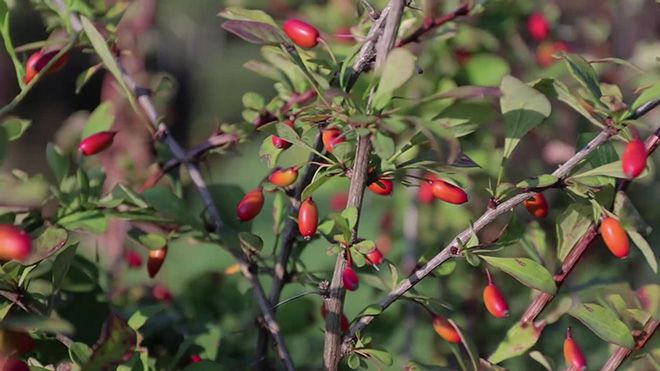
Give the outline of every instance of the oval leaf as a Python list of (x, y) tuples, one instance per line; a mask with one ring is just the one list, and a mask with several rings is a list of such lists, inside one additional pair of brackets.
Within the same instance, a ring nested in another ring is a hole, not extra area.
[(591, 303), (586, 304), (580, 303), (569, 311), (570, 314), (592, 330), (596, 335), (607, 342), (621, 346), (625, 348), (632, 349), (635, 343), (629, 328), (609, 309), (600, 305)]
[(556, 286), (551, 274), (541, 265), (533, 260), (528, 258), (503, 258), (488, 256), (479, 256), (490, 265), (500, 269), (525, 285), (532, 288), (551, 294), (556, 293)]

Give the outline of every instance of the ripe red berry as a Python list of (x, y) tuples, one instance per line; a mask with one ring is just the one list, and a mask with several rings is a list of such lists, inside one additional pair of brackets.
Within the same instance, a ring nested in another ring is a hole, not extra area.
[(14, 225), (4, 224), (0, 224), (0, 260), (22, 260), (29, 256), (32, 250), (32, 241), (29, 235), (24, 231)]
[(327, 152), (332, 152), (335, 146), (346, 141), (341, 130), (337, 128), (330, 128), (323, 131), (322, 136), (322, 141)]
[(0, 358), (0, 362), (1, 370), (4, 371), (30, 371), (29, 367), (26, 363), (21, 360), (13, 358), (11, 358), (1, 363), (2, 360)]
[(436, 333), (442, 337), (445, 340), (451, 343), (460, 343), (461, 339), (460, 335), (455, 327), (445, 318), (441, 316), (437, 315), (433, 317), (433, 327)]
[(462, 204), (468, 201), (468, 196), (464, 190), (454, 185), (439, 179), (433, 181), (432, 186), (433, 195), (437, 198), (446, 202), (454, 204)]
[(116, 131), (103, 131), (91, 135), (88, 137), (82, 140), (79, 146), (79, 150), (83, 155), (88, 156), (94, 155), (108, 148), (112, 145), (114, 138), (117, 133)]
[(344, 288), (350, 291), (354, 291), (358, 289), (359, 285), (359, 279), (355, 271), (351, 266), (347, 266), (344, 270), (342, 274), (342, 280)]
[(384, 179), (382, 178), (370, 184), (368, 187), (369, 190), (376, 194), (386, 196), (391, 194), (393, 190), (393, 181), (389, 179)]
[(154, 298), (158, 300), (166, 303), (170, 303), (173, 299), (173, 295), (171, 292), (165, 285), (161, 284), (157, 284), (153, 286), (152, 290), (152, 294)]
[(366, 262), (371, 265), (380, 265), (382, 262), (384, 258), (383, 254), (381, 252), (378, 248), (374, 248), (372, 251), (366, 254), (366, 258), (367, 258)]
[(238, 218), (242, 222), (248, 221), (253, 219), (259, 214), (263, 207), (264, 203), (264, 196), (261, 188), (257, 188), (247, 193), (239, 203), (236, 210)]
[[(341, 330), (342, 332), (346, 332), (348, 331), (350, 327), (350, 323), (344, 313), (341, 314), (340, 324)], [(325, 319), (327, 315), (327, 310), (324, 302), (321, 307), (321, 312), (323, 319)]]
[(432, 182), (438, 178), (434, 174), (430, 173), (425, 178), (426, 180), (421, 183), (417, 193), (417, 199), (420, 204), (432, 204), (435, 199), (435, 197), (433, 193), (433, 189)]
[(287, 187), (294, 183), (297, 179), (298, 175), (298, 170), (295, 166), (285, 169), (281, 169), (279, 168), (275, 170), (269, 175), (268, 180), (273, 184), (280, 187)]
[(202, 361), (202, 359), (200, 355), (199, 354), (195, 354), (190, 357), (191, 363), (198, 363)]
[(585, 357), (582, 351), (576, 341), (572, 337), (570, 326), (567, 330), (566, 337), (563, 345), (563, 349), (565, 361), (568, 366), (575, 369), (580, 370), (586, 369), (587, 365)]
[(316, 233), (318, 224), (318, 210), (316, 205), (310, 196), (308, 199), (301, 203), (298, 214), (298, 224), (299, 230), (301, 234), (305, 239), (309, 239)]
[(163, 264), (168, 252), (168, 247), (164, 246), (163, 248), (151, 250), (149, 251), (147, 265), (147, 270), (150, 277), (153, 278), (160, 270)]
[(348, 199), (348, 193), (346, 192), (340, 192), (334, 195), (333, 195), (330, 201), (330, 207), (332, 211), (337, 212), (342, 211), (346, 206)]
[(487, 270), (488, 280), (489, 282), (483, 292), (483, 297), (484, 303), (487, 309), (494, 317), (499, 318), (503, 318), (508, 316), (509, 312), (507, 301), (501, 293), (497, 286), (493, 283), (492, 278), (489, 272)]
[(542, 193), (536, 193), (534, 196), (524, 201), (524, 205), (527, 209), (534, 217), (539, 218), (543, 218), (547, 216), (549, 211), (549, 207), (546, 199)]
[(289, 19), (283, 25), (283, 30), (295, 44), (303, 48), (313, 48), (318, 44), (319, 36), (319, 31), (313, 26), (303, 21), (296, 19)]
[(624, 174), (630, 179), (633, 179), (639, 176), (645, 169), (647, 160), (647, 153), (645, 147), (644, 142), (638, 139), (632, 139), (627, 145), (624, 151), (622, 159), (622, 166)]
[(124, 255), (124, 259), (127, 264), (130, 268), (138, 268), (142, 266), (143, 260), (142, 256), (136, 251), (132, 249), (126, 250)]
[(536, 40), (542, 40), (548, 37), (550, 32), (550, 26), (548, 21), (546, 17), (541, 13), (532, 13), (528, 19), (527, 25), (530, 36)]
[(554, 58), (554, 54), (555, 54), (561, 51), (569, 51), (568, 46), (564, 42), (558, 41), (544, 41), (538, 46), (536, 55), (537, 59), (537, 63), (542, 67), (547, 67), (553, 64), (558, 60)]
[(0, 330), (0, 360), (3, 354), (22, 354), (34, 351), (35, 347), (35, 343), (32, 337), (27, 332), (20, 330)]
[[(272, 142), (275, 147), (279, 149), (283, 149), (284, 150), (289, 148), (289, 147), (293, 144), (289, 142), (278, 136), (274, 135), (272, 137)], [(286, 120), (285, 119), (284, 124), (292, 128), (294, 128), (294, 122), (291, 120)]]
[[(30, 55), (26, 63), (26, 69), (24, 77), (24, 81), (27, 85), (59, 52), (59, 50), (53, 50), (55, 51), (46, 52), (38, 51)], [(61, 69), (67, 62), (70, 54), (66, 53), (52, 66), (48, 73), (52, 73)]]
[(618, 220), (610, 217), (607, 217), (602, 220), (600, 227), (600, 232), (607, 247), (616, 257), (623, 259), (627, 257), (629, 253), (629, 240), (626, 232)]

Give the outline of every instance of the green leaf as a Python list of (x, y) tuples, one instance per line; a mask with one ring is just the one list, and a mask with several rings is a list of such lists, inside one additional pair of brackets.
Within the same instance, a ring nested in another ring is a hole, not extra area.
[(640, 233), (635, 230), (628, 229), (627, 232), (630, 237), (638, 248), (642, 253), (650, 267), (653, 272), (657, 274), (658, 269), (657, 260), (655, 256), (652, 248), (649, 244)]
[(87, 344), (79, 342), (74, 342), (69, 348), (69, 356), (72, 362), (73, 362), (78, 366), (82, 366), (88, 361), (92, 354), (92, 350)]
[[(618, 178), (623, 179), (627, 178), (623, 172), (622, 167), (621, 161), (617, 161), (607, 164), (603, 165), (593, 169), (577, 174), (572, 176), (572, 178), (578, 179), (595, 176), (602, 176)], [(648, 175), (648, 170), (644, 170), (644, 172), (639, 176), (642, 177)]]
[(72, 324), (62, 319), (54, 318), (49, 318), (43, 316), (16, 314), (2, 320), (0, 323), (0, 328), (6, 328), (14, 330), (24, 330), (29, 331), (35, 329), (46, 332), (69, 334), (74, 333), (74, 328)]
[(628, 349), (634, 348), (635, 343), (630, 330), (616, 315), (612, 310), (597, 304), (589, 303), (588, 304), (580, 303), (569, 311), (569, 314), (576, 318), (593, 331), (599, 337), (609, 343), (615, 344)]
[(78, 75), (76, 79), (75, 90), (75, 95), (79, 94), (82, 89), (93, 76), (103, 67), (103, 63), (98, 63), (86, 69)]
[(129, 327), (128, 323), (112, 312), (104, 324), (99, 341), (94, 345), (92, 354), (82, 369), (93, 371), (98, 371), (108, 369), (112, 366), (120, 363), (126, 354), (127, 354), (134, 348), (137, 343), (136, 331)]
[(218, 355), (219, 347), (222, 336), (221, 328), (217, 325), (211, 324), (206, 324), (205, 331), (195, 337), (194, 344), (202, 348), (202, 352), (200, 352), (200, 356), (210, 359), (216, 359)]
[(33, 242), (33, 251), (29, 257), (21, 263), (25, 265), (31, 265), (41, 261), (55, 254), (63, 248), (64, 248), (68, 240), (69, 235), (67, 231), (61, 228), (53, 227), (48, 227), (41, 232)]
[(503, 156), (504, 160), (508, 158), (524, 135), (537, 126), (546, 118), (550, 115), (551, 109), (550, 103), (546, 97), (538, 91), (512, 76), (504, 76), (500, 87), (502, 94), (500, 101), (501, 110), (505, 121), (505, 142)]
[(277, 164), (278, 159), (281, 154), (283, 150), (276, 147), (275, 146), (272, 141), (272, 136), (267, 136), (263, 141), (260, 147), (258, 154), (260, 158), (266, 165), (270, 169), (274, 168)]
[(114, 122), (115, 116), (111, 102), (103, 102), (93, 111), (89, 117), (85, 126), (82, 132), (82, 138), (86, 138), (98, 132), (110, 130)]
[(127, 323), (130, 328), (137, 331), (146, 324), (150, 317), (152, 317), (165, 309), (162, 305), (151, 305), (153, 306), (143, 307), (134, 312), (129, 319)]
[(74, 243), (65, 249), (58, 255), (53, 264), (52, 271), (52, 285), (54, 293), (58, 292), (70, 268), (77, 251), (78, 243)]
[(616, 193), (614, 200), (613, 212), (627, 229), (633, 229), (646, 236), (650, 235), (653, 228), (645, 221), (625, 192), (621, 191)]
[(594, 117), (581, 103), (576, 96), (571, 93), (564, 83), (558, 80), (548, 79), (537, 80), (537, 83), (533, 86), (549, 96), (555, 98), (571, 107), (574, 110), (584, 117), (597, 127), (603, 127), (603, 124)]
[(112, 192), (113, 197), (123, 200), (125, 202), (135, 206), (142, 209), (150, 207), (147, 203), (141, 196), (126, 185), (121, 183), (116, 185)]
[(264, 242), (260, 237), (254, 234), (246, 232), (239, 232), (238, 236), (240, 244), (242, 249), (248, 253), (257, 255), (262, 251)]
[(396, 48), (390, 52), (384, 64), (378, 87), (373, 96), (373, 107), (377, 110), (382, 110), (390, 101), (394, 91), (400, 87), (412, 77), (415, 71), (415, 65), (416, 57), (406, 49), (402, 48)]
[(190, 225), (198, 227), (202, 227), (200, 222), (198, 220), (191, 212), (189, 207), (185, 201), (177, 196), (168, 188), (164, 186), (157, 186), (143, 192), (142, 196), (149, 205), (164, 215), (185, 225)]
[(383, 160), (387, 160), (394, 155), (395, 151), (395, 144), (393, 139), (386, 135), (378, 131), (374, 137), (374, 149), (377, 156)]
[(243, 95), (242, 100), (243, 106), (252, 110), (259, 111), (263, 109), (265, 105), (265, 101), (264, 101), (263, 97), (256, 93), (252, 92), (248, 92)]
[(541, 365), (548, 371), (553, 371), (553, 365), (551, 361), (540, 352), (538, 351), (533, 351), (529, 353), (530, 357)]
[(360, 360), (356, 353), (352, 353), (348, 356), (347, 361), (347, 365), (352, 369), (356, 369), (360, 367)]
[(308, 184), (303, 191), (301, 195), (301, 200), (304, 200), (311, 196), (318, 189), (329, 180), (332, 178), (332, 174), (319, 169), (314, 178), (313, 181)]
[(526, 353), (526, 351), (535, 345), (539, 338), (544, 328), (545, 324), (541, 325), (537, 327), (532, 324), (523, 324), (518, 322), (508, 330), (506, 337), (498, 346), (494, 352), (488, 357), (488, 361), (492, 363), (497, 364), (508, 359), (516, 357)]
[(660, 99), (660, 82), (655, 82), (652, 86), (646, 87), (636, 99), (633, 103), (630, 108), (630, 112), (633, 112), (643, 105), (651, 101)]
[(7, 139), (10, 141), (14, 141), (20, 138), (31, 125), (31, 120), (18, 118), (19, 117), (7, 117), (2, 123), (2, 127), (4, 128), (7, 135)]
[(349, 229), (353, 229), (357, 223), (358, 217), (358, 210), (357, 208), (353, 206), (354, 207), (349, 207), (343, 210), (342, 209), (341, 215), (347, 222)]
[(498, 86), (505, 75), (509, 74), (510, 70), (508, 63), (502, 57), (492, 54), (481, 53), (472, 56), (465, 65), (465, 72), (470, 83), (474, 85), (487, 86)]
[(23, 78), (25, 74), (25, 69), (21, 62), (17, 56), (10, 33), (10, 14), (5, 1), (0, 1), (0, 33), (3, 39), (5, 49), (13, 62), (18, 83), (22, 90), (25, 86)]
[(256, 44), (276, 45), (282, 43), (286, 43), (287, 41), (282, 35), (279, 29), (268, 23), (242, 20), (230, 20), (222, 23), (222, 28), (248, 42)]
[(167, 245), (168, 240), (166, 235), (159, 233), (150, 233), (146, 232), (141, 229), (136, 227), (133, 227), (128, 230), (128, 235), (133, 239), (146, 247), (150, 250), (160, 249)]
[(238, 20), (253, 21), (258, 22), (267, 23), (273, 26), (277, 26), (271, 16), (261, 10), (257, 10), (245, 9), (237, 7), (228, 7), (222, 11), (217, 15), (226, 19), (233, 20)]
[(374, 241), (368, 240), (364, 240), (352, 245), (353, 248), (357, 251), (363, 254), (369, 253), (369, 252), (373, 251), (376, 246)]
[(357, 317), (368, 316), (376, 316), (382, 313), (382, 309), (379, 305), (375, 304), (372, 304), (368, 306), (357, 315)]
[(556, 183), (559, 179), (556, 177), (548, 174), (544, 174), (539, 176), (526, 179), (516, 184), (516, 187), (524, 189), (527, 188), (548, 187)]
[(64, 178), (68, 176), (70, 169), (71, 164), (68, 156), (64, 155), (59, 148), (52, 143), (48, 143), (46, 150), (47, 161), (49, 166), (55, 177), (60, 185)]
[(477, 350), (476, 346), (470, 337), (465, 334), (457, 323), (451, 319), (448, 319), (448, 323), (449, 321), (451, 325), (453, 325), (456, 330), (459, 334), (461, 340), (468, 354), (471, 363), (474, 370), (479, 370), (479, 354)]
[(557, 219), (556, 233), (557, 237), (557, 255), (559, 260), (563, 261), (564, 259), (580, 239), (592, 225), (592, 208), (588, 205), (571, 203), (560, 215)]
[(393, 365), (393, 359), (389, 352), (383, 350), (375, 349), (362, 349), (361, 352), (365, 353), (376, 359), (381, 362), (387, 366), (389, 366)]
[(0, 127), (0, 166), (6, 157), (8, 152), (9, 141), (7, 131), (2, 127)]
[(563, 53), (562, 55), (572, 76), (590, 92), (595, 101), (599, 101), (602, 94), (600, 88), (600, 84), (596, 72), (593, 68), (584, 58), (579, 55), (570, 53)]
[(528, 287), (536, 289), (546, 293), (553, 294), (556, 292), (556, 286), (551, 274), (540, 264), (528, 258), (502, 258), (482, 255), (480, 257), (490, 265), (500, 269)]
[(108, 221), (106, 216), (102, 212), (95, 210), (86, 210), (67, 215), (58, 220), (57, 224), (68, 230), (86, 230), (95, 233), (102, 233), (106, 231)]

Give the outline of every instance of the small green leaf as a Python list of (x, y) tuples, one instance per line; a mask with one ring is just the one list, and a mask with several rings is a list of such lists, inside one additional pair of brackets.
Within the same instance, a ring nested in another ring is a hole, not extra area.
[(113, 197), (123, 200), (125, 202), (135, 206), (142, 209), (150, 207), (146, 202), (141, 196), (126, 185), (120, 183), (113, 189), (112, 193)]
[(558, 179), (557, 177), (548, 174), (544, 174), (536, 177), (529, 178), (520, 182), (515, 187), (520, 188), (524, 189), (527, 188), (532, 188), (547, 187), (557, 183)]
[(488, 361), (497, 364), (502, 362), (508, 359), (516, 357), (526, 353), (526, 351), (535, 345), (541, 334), (545, 325), (541, 325), (536, 327), (532, 324), (523, 324), (518, 322), (508, 330), (506, 337), (498, 346), (494, 352), (488, 357)]
[(349, 207), (345, 209), (341, 212), (341, 216), (346, 220), (349, 228), (353, 229), (357, 223), (358, 217), (358, 210), (357, 208), (353, 206), (354, 207)]
[(375, 304), (373, 304), (368, 306), (362, 311), (358, 315), (358, 317), (367, 316), (376, 316), (382, 313), (382, 309), (379, 305)]
[(222, 24), (222, 28), (231, 33), (250, 43), (259, 44), (276, 45), (282, 43), (286, 43), (287, 41), (282, 35), (279, 29), (268, 23), (242, 20), (228, 20)]
[(54, 255), (66, 246), (69, 236), (68, 232), (62, 228), (50, 227), (43, 230), (33, 242), (33, 251), (27, 259), (21, 262), (25, 265), (32, 265)]
[(259, 94), (252, 92), (248, 92), (243, 95), (242, 100), (244, 107), (257, 111), (259, 111), (263, 109), (265, 105), (264, 99)]
[(647, 223), (635, 207), (631, 200), (628, 197), (625, 192), (619, 191), (615, 196), (614, 201), (613, 212), (627, 229), (631, 228), (639, 232), (643, 235), (649, 236), (653, 228), (649, 225)]
[(62, 153), (61, 150), (52, 143), (48, 143), (46, 150), (47, 161), (51, 170), (53, 173), (58, 183), (61, 183), (65, 177), (69, 174), (69, 170), (71, 165), (70, 160), (67, 156)]
[(471, 56), (465, 66), (465, 72), (470, 83), (474, 85), (485, 86), (498, 86), (504, 76), (510, 73), (510, 69), (506, 60), (501, 57), (494, 54), (481, 53)]
[(360, 360), (358, 356), (354, 353), (352, 353), (348, 356), (347, 361), (347, 363), (350, 369), (356, 369), (360, 367)]
[(86, 210), (67, 215), (58, 220), (57, 224), (68, 230), (86, 230), (95, 233), (104, 233), (107, 229), (108, 219), (103, 213), (97, 210)]
[(228, 7), (222, 11), (217, 15), (226, 19), (233, 20), (239, 20), (252, 21), (266, 23), (276, 27), (276, 24), (270, 15), (260, 10), (245, 9), (237, 7)]
[(502, 258), (482, 255), (480, 257), (490, 265), (500, 269), (528, 287), (533, 288), (551, 294), (556, 293), (556, 286), (551, 274), (540, 264), (528, 258)]
[(74, 362), (77, 366), (81, 366), (87, 362), (92, 354), (92, 350), (87, 344), (79, 342), (74, 342), (69, 348), (69, 356), (72, 362)]
[[(607, 164), (603, 165), (593, 169), (577, 174), (572, 176), (572, 178), (578, 179), (595, 176), (604, 176), (625, 179), (627, 178), (623, 171), (621, 161), (617, 161)], [(648, 175), (648, 170), (646, 170), (639, 176), (642, 177)]]
[(393, 139), (386, 135), (380, 132), (377, 132), (374, 138), (374, 148), (376, 155), (382, 159), (382, 160), (386, 160), (393, 156), (395, 152), (395, 144)]
[(31, 120), (18, 118), (19, 117), (8, 117), (2, 122), (2, 126), (5, 130), (9, 141), (14, 141), (20, 138), (31, 125)]
[(389, 366), (393, 365), (393, 359), (389, 352), (383, 350), (375, 349), (362, 349), (361, 352), (365, 353), (376, 359), (381, 362), (387, 366)]
[(504, 116), (505, 126), (505, 142), (503, 154), (503, 159), (507, 160), (524, 135), (537, 126), (546, 118), (550, 115), (551, 109), (550, 103), (546, 97), (538, 91), (514, 77), (506, 75), (503, 79), (500, 87), (502, 94), (500, 101), (501, 111)]
[(321, 169), (319, 169), (314, 178), (312, 182), (306, 186), (301, 195), (301, 199), (304, 200), (313, 195), (313, 193), (329, 180), (332, 178), (332, 174), (327, 173)]
[(272, 141), (272, 136), (268, 136), (270, 137), (265, 138), (260, 147), (258, 154), (260, 158), (266, 165), (270, 169), (274, 168), (277, 164), (278, 159), (283, 151), (282, 149), (276, 148)]
[(578, 204), (573, 203), (568, 206), (557, 219), (556, 231), (557, 237), (557, 256), (562, 262), (575, 245), (592, 225), (592, 209), (590, 205)]
[(593, 68), (584, 58), (579, 55), (570, 53), (563, 53), (562, 57), (563, 57), (572, 76), (590, 92), (595, 101), (599, 101), (602, 95), (598, 78), (596, 72)]
[(352, 249), (353, 248), (357, 251), (363, 254), (366, 254), (372, 251), (376, 248), (375, 242), (370, 240), (364, 240), (352, 245)]
[(630, 237), (638, 248), (642, 253), (650, 267), (653, 272), (657, 274), (658, 270), (657, 261), (652, 248), (649, 244), (640, 233), (634, 230), (628, 229), (627, 232)]
[(616, 314), (609, 309), (600, 305), (591, 303), (586, 304), (580, 303), (569, 311), (569, 314), (581, 321), (585, 325), (591, 329), (597, 336), (609, 343), (615, 344), (628, 349), (634, 348), (635, 343), (630, 330), (624, 323), (620, 321)]
[(114, 122), (115, 116), (111, 102), (103, 102), (91, 113), (84, 128), (82, 132), (82, 138), (86, 138), (98, 132), (110, 130)]
[(137, 331), (149, 320), (149, 318), (165, 309), (162, 305), (152, 305), (152, 306), (140, 308), (132, 314), (127, 323), (129, 327)]
[(70, 268), (77, 251), (78, 243), (74, 243), (65, 249), (58, 255), (53, 264), (52, 271), (52, 285), (54, 293), (58, 292)]
[(86, 69), (78, 75), (76, 79), (75, 90), (75, 95), (79, 94), (82, 89), (87, 83), (96, 73), (98, 71), (103, 67), (103, 64), (99, 63)]
[(643, 105), (651, 101), (660, 99), (660, 82), (656, 82), (651, 86), (647, 87), (642, 90), (641, 94), (637, 97), (633, 103), (630, 108), (630, 112), (633, 112)]
[(373, 96), (373, 107), (377, 110), (382, 110), (390, 101), (394, 91), (400, 87), (412, 77), (415, 71), (415, 65), (416, 57), (406, 49), (402, 48), (396, 48), (390, 52), (384, 64), (378, 87)]
[(263, 248), (263, 240), (258, 236), (251, 233), (245, 232), (239, 232), (238, 236), (242, 248), (249, 253), (258, 255)]

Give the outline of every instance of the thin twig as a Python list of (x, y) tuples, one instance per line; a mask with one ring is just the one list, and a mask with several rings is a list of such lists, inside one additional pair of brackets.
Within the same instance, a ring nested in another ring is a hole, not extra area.
[(397, 43), (397, 47), (400, 47), (412, 42), (418, 42), (423, 35), (459, 17), (469, 14), (472, 6), (472, 1), (467, 1), (450, 13), (434, 18), (427, 18), (420, 27), (408, 36), (404, 38)]
[[(382, 312), (440, 265), (450, 259), (460, 256), (459, 247), (476, 233), (495, 220), (499, 216), (509, 212), (515, 207), (534, 195), (534, 191), (527, 191), (518, 194), (500, 204), (496, 207), (488, 210), (468, 228), (456, 236), (448, 245), (421, 267), (414, 272), (396, 288), (386, 295), (377, 305)], [(608, 127), (600, 132), (597, 136), (565, 163), (551, 174), (561, 180), (571, 173), (573, 168), (601, 145), (608, 141), (618, 130)], [(374, 319), (375, 315), (361, 316), (359, 321), (352, 325), (349, 334), (344, 340), (342, 353), (347, 354), (351, 351), (356, 333), (363, 330)]]
[(622, 347), (617, 348), (607, 361), (601, 370), (602, 371), (614, 371), (632, 354), (634, 350), (640, 350), (646, 345), (653, 336), (660, 324), (660, 321), (650, 318), (645, 324), (642, 330), (636, 337), (636, 343), (634, 349), (630, 349)]

